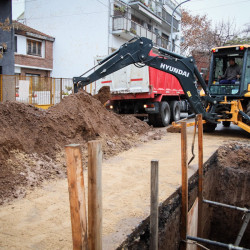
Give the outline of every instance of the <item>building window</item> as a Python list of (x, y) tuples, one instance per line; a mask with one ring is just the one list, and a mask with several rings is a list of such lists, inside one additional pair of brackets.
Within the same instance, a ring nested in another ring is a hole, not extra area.
[(32, 40), (27, 40), (27, 54), (30, 55), (41, 56), (41, 49), (42, 43), (38, 41)]
[(169, 40), (169, 36), (163, 33), (162, 34), (162, 47), (167, 49), (168, 47)]
[(142, 26), (144, 25), (144, 21), (141, 19), (133, 15), (131, 15), (131, 20), (138, 24)]
[(15, 36), (14, 39), (14, 52), (17, 52), (17, 36)]

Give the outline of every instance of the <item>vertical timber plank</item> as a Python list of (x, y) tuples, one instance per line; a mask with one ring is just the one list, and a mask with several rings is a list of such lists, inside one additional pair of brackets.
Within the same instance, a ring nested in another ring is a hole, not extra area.
[(199, 150), (198, 157), (199, 164), (198, 177), (199, 175), (198, 182), (198, 237), (202, 237), (202, 214), (203, 196), (202, 197), (203, 189), (203, 129), (202, 116), (200, 113), (198, 116), (198, 152)]
[(87, 225), (86, 208), (85, 193), (83, 173), (82, 160), (80, 145), (76, 144), (73, 144), (65, 146), (67, 168), (68, 184), (69, 196), (71, 217), (73, 248), (75, 250), (81, 250), (79, 249), (87, 250)]
[(97, 141), (92, 141), (88, 142), (88, 246), (90, 250), (102, 250), (102, 183), (101, 179), (102, 175), (102, 154), (101, 141), (95, 140)]
[[(188, 223), (187, 219), (188, 215), (188, 184), (187, 165), (187, 127), (186, 122), (181, 122), (181, 154), (182, 174), (182, 198), (181, 217), (181, 233), (180, 231), (181, 236), (181, 240), (186, 241), (187, 231), (187, 227)], [(186, 243), (182, 241), (180, 250), (185, 250), (186, 248)]]
[(62, 100), (62, 78), (60, 78), (60, 103)]
[(158, 167), (159, 161), (157, 160), (152, 160), (151, 163), (151, 197), (150, 216), (150, 250), (158, 250), (158, 184), (159, 174)]

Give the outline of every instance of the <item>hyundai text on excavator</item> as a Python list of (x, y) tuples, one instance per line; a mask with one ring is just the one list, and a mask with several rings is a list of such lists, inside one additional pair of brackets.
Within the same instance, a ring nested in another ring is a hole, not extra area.
[[(210, 77), (208, 87), (199, 72), (192, 57), (186, 58), (173, 52), (171, 52), (163, 48), (157, 48), (159, 55), (153, 55), (149, 52), (153, 49), (152, 41), (143, 37), (135, 38), (124, 44), (116, 51), (98, 63), (98, 68), (87, 76), (83, 76), (95, 68), (90, 69), (79, 77), (73, 77), (75, 94), (81, 88), (95, 81), (119, 70), (131, 64), (133, 64), (138, 67), (148, 66), (175, 76), (178, 80), (194, 113), (197, 114), (202, 114), (203, 118), (206, 122), (204, 125), (204, 131), (213, 131), (217, 125), (221, 121), (226, 125), (231, 122), (236, 124), (245, 130), (250, 133), (249, 119), (250, 107), (250, 46), (236, 46), (220, 48), (215, 48), (212, 57), (210, 71)], [(223, 73), (227, 66), (227, 59), (233, 56), (242, 67), (241, 79), (233, 84), (219, 84), (218, 77)], [(154, 115), (155, 119), (160, 119), (164, 122), (168, 105), (167, 101), (153, 102), (148, 111), (149, 115)], [(197, 80), (202, 87), (201, 96), (197, 88)]]

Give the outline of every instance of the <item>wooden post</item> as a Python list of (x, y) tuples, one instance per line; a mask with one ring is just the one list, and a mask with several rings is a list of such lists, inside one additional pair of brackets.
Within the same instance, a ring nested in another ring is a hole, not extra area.
[(203, 196), (202, 194), (203, 190), (203, 149), (203, 129), (202, 116), (200, 113), (198, 116), (198, 152), (199, 150), (198, 157), (199, 164), (198, 176), (199, 174), (198, 183), (198, 237), (202, 237), (202, 214)]
[(32, 89), (33, 85), (32, 87), (33, 83), (33, 80), (31, 75), (30, 78), (29, 85), (30, 83), (29, 88), (29, 104), (32, 104)]
[(48, 78), (50, 82), (50, 105), (52, 105), (53, 97), (53, 88), (52, 83), (53, 85), (52, 80), (52, 78)]
[[(186, 241), (187, 232), (187, 228), (188, 222), (187, 223), (188, 211), (188, 184), (187, 165), (187, 139), (186, 122), (181, 122), (181, 152), (182, 172), (182, 198), (181, 217), (181, 233), (180, 231), (181, 236), (181, 240), (185, 240)], [(181, 246), (181, 250), (185, 250), (186, 248), (186, 243), (182, 241)]]
[(68, 182), (69, 196), (70, 204), (71, 220), (72, 230), (73, 248), (74, 250), (87, 249), (87, 228), (86, 207), (85, 194), (83, 172), (81, 150), (79, 144), (73, 144), (65, 146), (67, 168)]
[(4, 75), (0, 74), (0, 100), (2, 103), (3, 99), (3, 76)]
[(60, 78), (60, 103), (62, 100), (62, 78)]
[(88, 246), (90, 250), (102, 250), (102, 184), (101, 180), (102, 174), (102, 156), (101, 141), (89, 141), (88, 144)]
[(158, 175), (158, 160), (152, 160), (151, 163), (151, 198), (150, 217), (150, 250), (158, 250)]

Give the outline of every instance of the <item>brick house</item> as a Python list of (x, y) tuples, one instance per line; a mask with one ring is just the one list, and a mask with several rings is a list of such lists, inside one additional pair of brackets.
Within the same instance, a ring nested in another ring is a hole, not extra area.
[(23, 76), (32, 76), (49, 77), (51, 76), (51, 72), (53, 68), (53, 43), (55, 38), (41, 32), (14, 20), (15, 34), (14, 38), (15, 50), (15, 74)]

